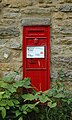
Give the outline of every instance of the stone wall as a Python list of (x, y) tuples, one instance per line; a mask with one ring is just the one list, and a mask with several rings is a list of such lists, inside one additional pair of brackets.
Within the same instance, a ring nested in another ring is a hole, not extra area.
[[(0, 0), (0, 75), (1, 77), (7, 74), (13, 73), (16, 71), (18, 71), (22, 76), (22, 21), (24, 18), (31, 17), (45, 17), (50, 18), (51, 22), (51, 35), (50, 39), (51, 47), (51, 79), (53, 80), (58, 78), (58, 71), (62, 70), (61, 76), (65, 78), (62, 79), (70, 86), (72, 85), (72, 0)], [(70, 89), (72, 88), (70, 87), (69, 87)]]

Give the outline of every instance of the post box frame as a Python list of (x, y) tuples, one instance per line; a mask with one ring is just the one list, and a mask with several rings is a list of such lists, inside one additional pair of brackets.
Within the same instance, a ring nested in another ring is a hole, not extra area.
[[(48, 73), (48, 80), (47, 82), (48, 86), (47, 87), (49, 90), (50, 86), (50, 19), (48, 18), (24, 18), (22, 22), (23, 30), (23, 41), (22, 42), (23, 46), (22, 44), (23, 58), (23, 79), (25, 77), (26, 73), (26, 61), (25, 63), (26, 59), (26, 53), (25, 55), (26, 51), (25, 46), (26, 46), (26, 42), (24, 42), (25, 36), (26, 33), (24, 32), (26, 32), (24, 28), (30, 26), (30, 27), (33, 26), (48, 26), (49, 28), (48, 32), (49, 32), (48, 36), (47, 36), (49, 40), (47, 44), (48, 46), (48, 48), (46, 48), (48, 52), (47, 55), (48, 59), (47, 63)], [(38, 69), (37, 68), (37, 70), (38, 70)]]

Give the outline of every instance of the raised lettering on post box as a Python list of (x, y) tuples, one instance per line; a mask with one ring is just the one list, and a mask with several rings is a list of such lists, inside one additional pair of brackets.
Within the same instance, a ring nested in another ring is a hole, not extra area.
[(41, 91), (39, 90), (43, 91), (48, 90), (50, 87), (50, 27), (48, 26), (24, 26), (23, 29), (23, 77), (29, 77), (31, 80), (31, 84), (33, 88), (37, 91)]

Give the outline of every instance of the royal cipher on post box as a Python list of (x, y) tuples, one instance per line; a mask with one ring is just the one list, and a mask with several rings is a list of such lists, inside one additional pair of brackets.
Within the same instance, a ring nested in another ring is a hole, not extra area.
[(31, 84), (33, 88), (37, 91), (45, 91), (49, 89), (50, 87), (50, 19), (44, 18), (26, 18), (25, 20), (24, 18), (22, 25), (23, 23), (23, 78), (28, 77), (31, 79)]

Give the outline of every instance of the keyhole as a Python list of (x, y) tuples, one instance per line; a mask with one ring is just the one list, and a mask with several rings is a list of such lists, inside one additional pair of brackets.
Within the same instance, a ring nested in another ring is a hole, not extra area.
[(38, 39), (36, 37), (34, 40), (35, 45), (36, 44), (38, 43)]

